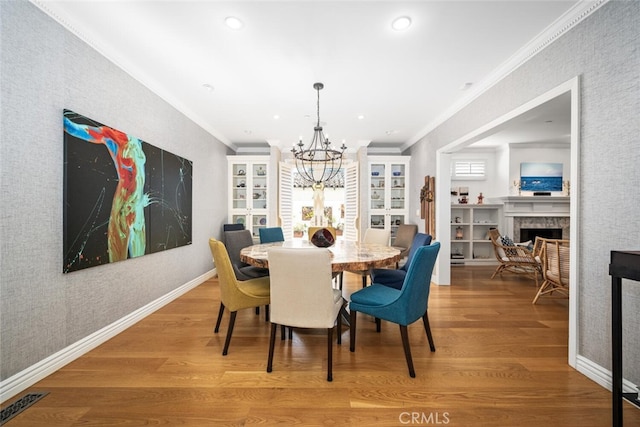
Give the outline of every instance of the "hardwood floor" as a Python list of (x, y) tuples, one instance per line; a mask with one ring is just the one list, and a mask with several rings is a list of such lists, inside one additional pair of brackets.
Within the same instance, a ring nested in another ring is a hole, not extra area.
[[(225, 314), (220, 334), (213, 334), (219, 303), (217, 279), (209, 280), (99, 347), (36, 384), (27, 391), (47, 391), (51, 393), (8, 423), (11, 427), (28, 426), (186, 425), (190, 426), (258, 424), (384, 426), (413, 425), (488, 426), (606, 426), (611, 424), (611, 393), (567, 365), (568, 300), (545, 296), (535, 307), (530, 303), (536, 292), (531, 280), (510, 275), (490, 280), (493, 267), (453, 267), (451, 287), (431, 286), (429, 314), (437, 352), (431, 354), (421, 321), (408, 327), (417, 377), (409, 378), (397, 325), (382, 322), (382, 333), (376, 333), (372, 319), (359, 315), (357, 351), (350, 354), (348, 329), (343, 329), (343, 345), (334, 347), (333, 382), (326, 382), (326, 336), (324, 331), (294, 331), (293, 341), (276, 341), (273, 372), (266, 373), (269, 325), (251, 310), (239, 312), (228, 356), (221, 356), (229, 314)], [(624, 403), (625, 425), (640, 425), (640, 411)], [(361, 286), (360, 276), (345, 274), (345, 296)]]

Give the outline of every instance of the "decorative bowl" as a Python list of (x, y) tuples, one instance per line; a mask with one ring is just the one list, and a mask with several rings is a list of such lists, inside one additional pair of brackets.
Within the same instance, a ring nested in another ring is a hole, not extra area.
[(371, 176), (379, 176), (379, 172), (375, 171), (374, 170), (371, 174), (373, 175)]
[(332, 246), (335, 242), (333, 235), (327, 228), (321, 228), (315, 232), (311, 238), (311, 243), (317, 247), (324, 248)]
[(394, 171), (392, 174), (394, 175), (392, 176), (400, 176), (401, 174), (402, 173), (398, 171)]
[(261, 219), (260, 217), (259, 224), (262, 225), (266, 225), (266, 218), (262, 217)]

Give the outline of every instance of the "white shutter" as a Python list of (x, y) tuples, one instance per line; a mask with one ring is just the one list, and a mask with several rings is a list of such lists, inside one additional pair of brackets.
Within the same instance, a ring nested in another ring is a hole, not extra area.
[(456, 160), (452, 162), (452, 179), (461, 180), (481, 180), (485, 179), (486, 160)]
[(358, 189), (359, 185), (358, 180), (358, 162), (353, 162), (343, 165), (345, 180), (345, 209), (344, 228), (343, 235), (345, 240), (358, 241), (358, 229), (356, 225), (359, 218), (358, 203)]
[(279, 192), (278, 215), (285, 239), (290, 241), (293, 237), (293, 221), (292, 217), (293, 207), (293, 181), (292, 166), (284, 162), (279, 162)]

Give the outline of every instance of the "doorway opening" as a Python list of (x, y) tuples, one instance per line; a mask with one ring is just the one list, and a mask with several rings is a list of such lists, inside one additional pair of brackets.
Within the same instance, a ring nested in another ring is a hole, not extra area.
[[(453, 153), (484, 139), (513, 124), (528, 112), (540, 106), (561, 96), (568, 96), (570, 100), (570, 144), (570, 176), (571, 190), (570, 195), (569, 232), (570, 248), (569, 325), (568, 347), (569, 351), (568, 364), (575, 368), (577, 363), (577, 341), (579, 333), (577, 329), (577, 302), (579, 298), (577, 283), (579, 283), (578, 272), (577, 247), (579, 224), (578, 208), (579, 204), (579, 125), (579, 76), (570, 80), (543, 94), (489, 123), (437, 150), (437, 193), (442, 194), (449, 194), (452, 190), (450, 175)], [(441, 203), (436, 206), (436, 220), (437, 234), (441, 243), (441, 252), (446, 254), (451, 252), (451, 204), (447, 198), (440, 198)], [(436, 272), (434, 279), (435, 283), (441, 285), (450, 285), (451, 266), (449, 256), (438, 257)], [(505, 191), (510, 184), (510, 180), (505, 183)]]

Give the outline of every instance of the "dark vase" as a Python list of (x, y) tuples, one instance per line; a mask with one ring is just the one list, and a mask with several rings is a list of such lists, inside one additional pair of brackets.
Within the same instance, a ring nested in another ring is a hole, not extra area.
[(329, 230), (325, 228), (321, 228), (315, 232), (311, 238), (311, 243), (317, 247), (325, 248), (331, 246), (336, 242), (332, 234)]

